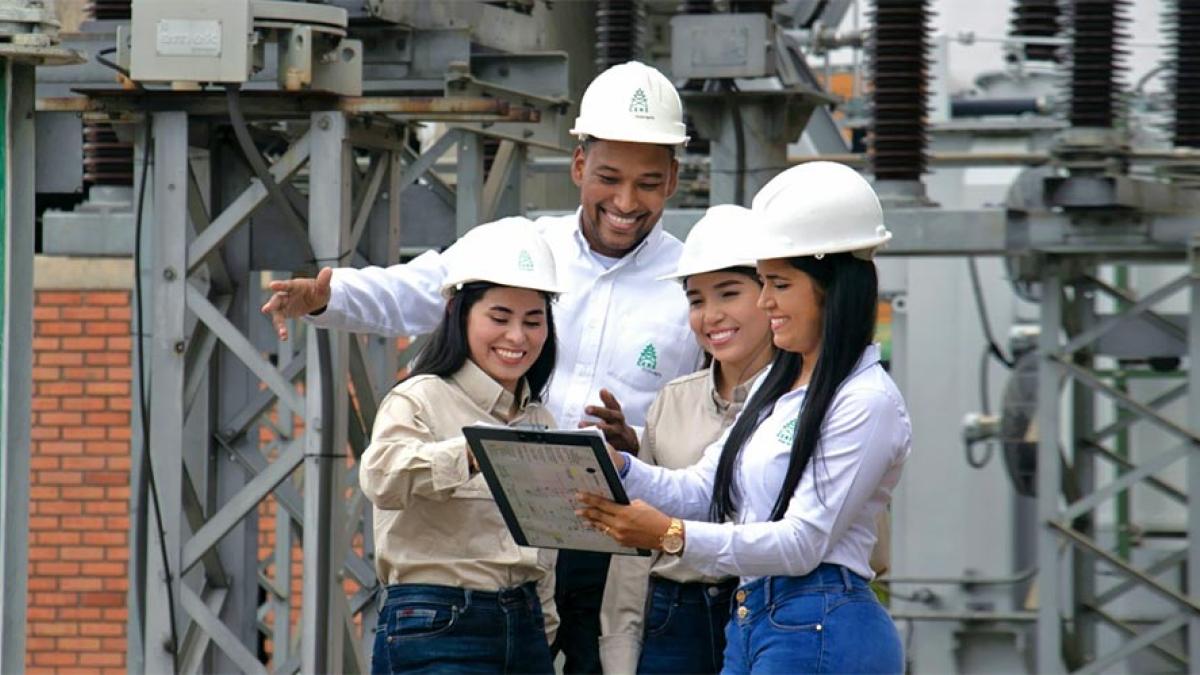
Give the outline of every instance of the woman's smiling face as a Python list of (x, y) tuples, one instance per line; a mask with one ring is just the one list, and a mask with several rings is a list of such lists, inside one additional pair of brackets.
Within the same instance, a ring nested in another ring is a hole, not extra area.
[(759, 284), (746, 274), (723, 270), (692, 275), (685, 280), (685, 289), (689, 304), (689, 323), (698, 343), (720, 363), (735, 366), (748, 363), (763, 351), (764, 345), (771, 338), (768, 317), (755, 305), (760, 289)]
[(805, 355), (819, 354), (823, 325), (823, 313), (824, 295), (811, 276), (795, 267), (786, 259), (759, 260), (756, 267), (763, 286), (756, 305), (768, 315), (775, 346), (780, 349)]

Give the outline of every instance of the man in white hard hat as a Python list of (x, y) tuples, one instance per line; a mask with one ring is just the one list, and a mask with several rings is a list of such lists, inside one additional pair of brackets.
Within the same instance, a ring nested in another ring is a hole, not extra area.
[[(659, 224), (666, 201), (676, 189), (678, 165), (674, 152), (687, 141), (680, 98), (671, 82), (656, 70), (637, 61), (612, 67), (593, 80), (585, 92), (572, 134), (581, 139), (571, 162), (572, 179), (580, 189), (580, 209), (572, 215), (533, 220), (553, 252), (564, 291), (555, 307), (559, 339), (557, 364), (549, 388), (547, 407), (565, 428), (593, 422), (602, 428), (615, 446), (636, 449), (637, 437), (613, 437), (620, 430), (642, 426), (647, 408), (664, 383), (697, 369), (702, 355), (688, 328), (686, 300), (673, 282), (657, 280), (673, 271), (683, 246)], [(444, 302), (439, 290), (446, 275), (446, 261), (457, 254), (454, 245), (441, 254), (428, 252), (408, 263), (385, 268), (322, 270), (317, 277), (272, 283), (274, 294), (261, 310), (271, 316), (281, 337), (286, 337), (286, 318), (303, 316), (317, 326), (388, 335), (420, 335), (432, 329), (441, 317)], [(566, 672), (601, 672), (598, 653), (599, 611), (608, 560), (607, 555), (566, 552), (559, 557), (557, 602), (561, 620), (557, 645), (566, 655)]]

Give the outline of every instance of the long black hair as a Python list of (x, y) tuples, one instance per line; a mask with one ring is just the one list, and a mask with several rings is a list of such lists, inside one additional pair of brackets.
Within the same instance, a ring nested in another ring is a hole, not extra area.
[[(441, 322), (430, 336), (427, 343), (422, 349), (405, 379), (425, 374), (447, 377), (461, 369), (470, 355), (467, 328), (469, 311), (489, 289), (498, 287), (497, 283), (473, 282), (465, 285), (452, 296), (447, 305)], [(542, 400), (556, 361), (556, 334), (552, 311), (552, 296), (547, 293), (541, 293), (545, 301), (547, 336), (541, 352), (524, 376), (529, 388), (530, 399), (536, 401)]]
[[(803, 474), (816, 451), (825, 417), (836, 394), (873, 338), (877, 308), (878, 282), (874, 264), (846, 252), (817, 257), (789, 258), (790, 265), (812, 277), (823, 305), (821, 349), (798, 420), (785, 476), (770, 517), (773, 522), (782, 518)], [(747, 403), (724, 444), (715, 477), (709, 518), (715, 522), (724, 522), (736, 514), (738, 497), (733, 491), (733, 475), (738, 455), (759, 425), (772, 411), (777, 400), (792, 388), (803, 367), (803, 355), (779, 349), (775, 355), (769, 374)]]

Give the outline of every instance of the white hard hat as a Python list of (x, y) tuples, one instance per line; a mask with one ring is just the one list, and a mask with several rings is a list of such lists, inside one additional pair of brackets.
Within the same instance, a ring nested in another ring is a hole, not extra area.
[(555, 261), (551, 250), (538, 231), (528, 221), (509, 219), (477, 226), (464, 235), (448, 252), (446, 257), (448, 272), (441, 289), (444, 296), (449, 298), (465, 284), (473, 282), (488, 282), (504, 286), (524, 288), (551, 293), (564, 292), (557, 282)]
[(611, 67), (596, 77), (587, 88), (582, 98), (579, 115), (570, 133), (581, 138), (588, 136), (605, 140), (668, 145), (683, 145), (688, 139), (682, 116), (682, 105), (679, 95), (671, 81), (656, 69), (634, 60)]
[(742, 252), (759, 260), (851, 252), (858, 258), (870, 260), (877, 249), (891, 239), (892, 235), (884, 224), (881, 205), (872, 187), (858, 172), (843, 164), (826, 161), (812, 161), (789, 168), (768, 182), (754, 197), (752, 207), (759, 219), (757, 226), (746, 233)]
[(754, 267), (756, 259), (743, 254), (740, 248), (748, 229), (756, 227), (757, 215), (752, 210), (733, 204), (711, 206), (705, 214), (690, 230), (675, 271), (671, 274), (662, 276), (659, 280), (682, 279), (693, 275), (736, 267)]

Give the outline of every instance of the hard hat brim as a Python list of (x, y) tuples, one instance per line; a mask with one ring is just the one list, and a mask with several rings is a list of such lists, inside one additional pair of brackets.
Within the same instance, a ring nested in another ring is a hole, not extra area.
[(513, 284), (481, 277), (474, 277), (467, 279), (448, 281), (441, 286), (441, 294), (447, 300), (460, 290), (462, 286), (472, 283), (491, 283), (497, 286), (524, 289), (558, 295), (568, 291), (560, 286), (542, 285), (517, 285)]
[(749, 234), (739, 252), (743, 255), (756, 261), (765, 260), (823, 255), (850, 252), (861, 258), (871, 259), (875, 251), (891, 240), (893, 234), (889, 231), (882, 235), (873, 237), (818, 244), (810, 244), (792, 241), (788, 238), (762, 233)]
[(685, 278), (702, 274), (730, 270), (736, 267), (754, 267), (755, 263), (755, 259), (747, 259), (743, 265), (731, 265), (727, 264), (715, 265), (699, 265), (677, 268), (675, 272), (657, 277), (656, 280), (661, 281), (683, 281)]
[(637, 133), (630, 133), (626, 130), (607, 129), (603, 127), (589, 124), (577, 119), (576, 125), (568, 132), (581, 140), (587, 137), (601, 140), (659, 145), (681, 146), (686, 144), (691, 138), (685, 134), (655, 132)]

